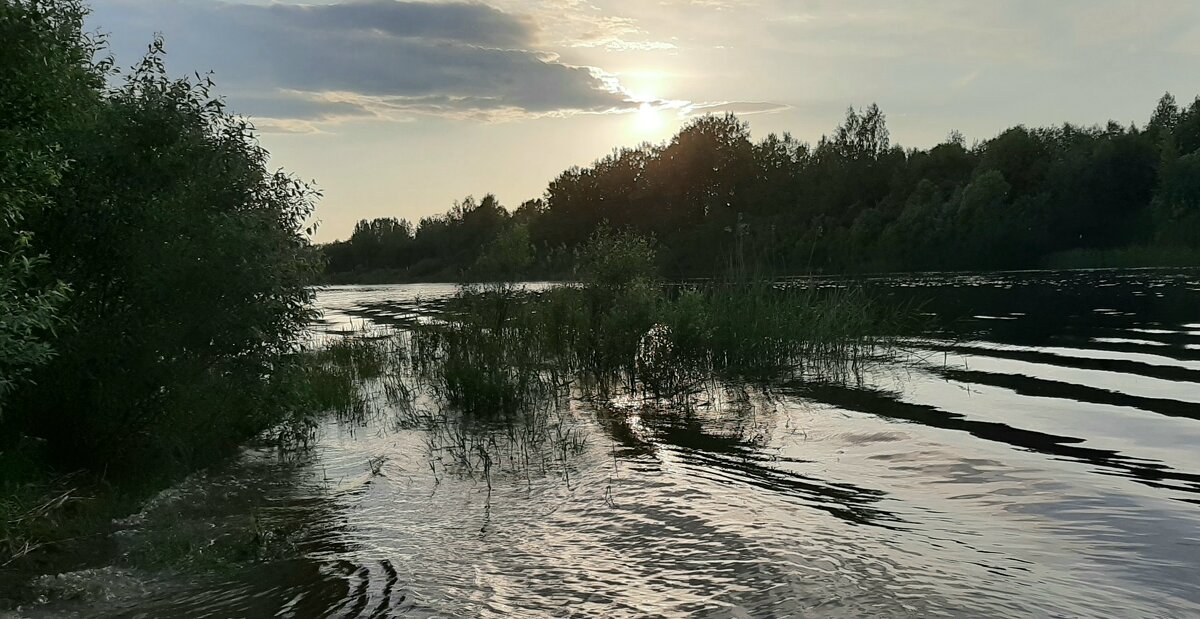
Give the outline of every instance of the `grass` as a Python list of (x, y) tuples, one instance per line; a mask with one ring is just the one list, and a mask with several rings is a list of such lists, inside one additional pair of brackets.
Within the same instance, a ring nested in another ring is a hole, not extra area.
[(712, 284), (686, 289), (666, 309), (666, 324), (681, 355), (699, 360), (704, 369), (727, 376), (767, 377), (800, 372), (816, 371), (823, 367), (855, 366), (887, 344), (884, 335), (892, 331), (895, 317), (859, 288), (820, 288), (815, 283), (786, 285), (763, 281)]
[(31, 476), (27, 482), (7, 485), (0, 500), (0, 570), (45, 547), (65, 530), (64, 522), (75, 516), (76, 504), (88, 500), (80, 493), (79, 475), (64, 475), (56, 478), (41, 480)]
[(556, 469), (568, 475), (568, 458), (587, 447), (565, 403), (571, 399), (588, 400), (604, 407), (633, 400), (656, 409), (682, 411), (723, 398), (728, 388), (792, 378), (838, 380), (855, 375), (868, 363), (891, 351), (889, 338), (914, 311), (891, 311), (859, 288), (748, 281), (665, 287), (648, 278), (609, 286), (571, 285), (533, 292), (506, 285), (466, 286), (442, 305), (436, 320), (414, 324), (397, 334), (388, 373), (392, 384), (405, 386), (405, 410), (396, 417), (401, 426), (425, 431), (433, 469), (490, 480), (499, 472), (528, 476)]
[(447, 305), (452, 310), (439, 332), (454, 334), (444, 342), (447, 364), (440, 369), (453, 375), (458, 400), (463, 398), (474, 384), (486, 385), (488, 391), (501, 384), (522, 391), (553, 390), (553, 386), (571, 382), (605, 396), (623, 391), (672, 392), (686, 376), (702, 380), (776, 376), (817, 370), (821, 367), (857, 365), (888, 346), (885, 334), (896, 331), (902, 315), (889, 311), (860, 289), (745, 282), (713, 283), (674, 289), (639, 282), (607, 294), (587, 287), (564, 287), (542, 292), (466, 289)]
[(888, 346), (884, 337), (912, 312), (889, 310), (861, 289), (808, 282), (783, 285), (766, 278), (749, 276), (741, 269), (732, 269), (730, 279), (686, 286), (665, 286), (657, 279), (654, 240), (603, 226), (578, 254), (580, 284), (533, 292), (502, 284), (465, 287), (444, 305), (441, 321), (412, 327), (412, 358), (441, 399), (472, 414), (508, 415), (550, 397), (561, 397), (565, 385), (586, 396), (600, 397), (638, 393), (652, 397), (685, 398), (699, 385), (724, 380), (762, 379), (850, 371)]

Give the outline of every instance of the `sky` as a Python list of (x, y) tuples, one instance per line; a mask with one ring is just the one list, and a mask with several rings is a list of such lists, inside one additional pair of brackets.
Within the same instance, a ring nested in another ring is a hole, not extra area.
[(419, 218), (446, 211), (456, 199), (493, 193), (510, 209), (543, 193), (550, 180), (570, 166), (585, 166), (616, 148), (666, 140), (694, 115), (732, 111), (748, 121), (756, 137), (785, 132), (810, 143), (836, 128), (848, 107), (878, 103), (886, 115), (894, 144), (929, 148), (957, 129), (970, 141), (988, 139), (1010, 126), (1145, 122), (1164, 91), (1187, 103), (1200, 93), (1200, 2), (1190, 0), (562, 0), (395, 1), (391, 0), (93, 0), (89, 28), (107, 34), (111, 53), (120, 67), (134, 65), (156, 33), (165, 37), (168, 70), (180, 76), (211, 71), (231, 110), (251, 117), (276, 166), (316, 183), (325, 195), (317, 209), (319, 243), (347, 237), (359, 219), (381, 217)]

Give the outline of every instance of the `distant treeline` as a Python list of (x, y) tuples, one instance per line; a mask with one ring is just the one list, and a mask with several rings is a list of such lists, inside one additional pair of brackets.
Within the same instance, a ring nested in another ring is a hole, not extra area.
[(602, 222), (655, 237), (664, 273), (673, 276), (708, 276), (737, 260), (774, 273), (997, 269), (1101, 263), (1111, 258), (1124, 263), (1194, 263), (1200, 256), (1200, 99), (1182, 108), (1170, 94), (1164, 96), (1144, 126), (1118, 124), (1008, 129), (992, 139), (969, 145), (957, 131), (929, 151), (892, 145), (883, 113), (874, 104), (862, 111), (850, 110), (841, 126), (813, 146), (784, 133), (753, 142), (748, 124), (731, 115), (696, 118), (667, 143), (619, 150), (586, 168), (570, 168), (551, 182), (542, 198), (524, 203), (510, 214), (490, 195), (481, 200), (465, 199), (444, 215), (421, 219), (417, 224), (392, 218), (359, 221), (350, 240), (324, 245), (329, 280), (336, 282), (490, 277), (498, 250), (523, 277), (570, 276), (576, 250)]

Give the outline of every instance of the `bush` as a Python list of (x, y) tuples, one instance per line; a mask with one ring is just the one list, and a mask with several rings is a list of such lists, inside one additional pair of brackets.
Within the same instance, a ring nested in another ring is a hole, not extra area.
[(533, 263), (533, 251), (527, 226), (514, 224), (502, 229), (478, 258), (473, 269), (474, 275), (477, 279), (501, 282), (516, 281)]
[(151, 458), (189, 467), (227, 449), (271, 421), (271, 411), (284, 404), (280, 381), (312, 313), (310, 284), (318, 266), (303, 229), (318, 194), (303, 182), (266, 168), (268, 154), (256, 141), (251, 124), (227, 113), (208, 79), (172, 80), (165, 74), (162, 41), (156, 41), (145, 59), (116, 91), (83, 93), (98, 100), (85, 122), (67, 124), (54, 134), (59, 150), (72, 163), (49, 193), (44, 207), (26, 218), (38, 248), (50, 257), (42, 269), (45, 280), (66, 282), (73, 292), (60, 311), (73, 327), (58, 334), (56, 358), (29, 374), (35, 383), (16, 392), (3, 431), (9, 437), (27, 433), (48, 439), (51, 451), (70, 464), (124, 468)]
[(645, 280), (656, 280), (658, 273), (657, 258), (652, 237), (642, 236), (631, 230), (617, 230), (603, 223), (577, 253), (576, 277), (590, 288), (605, 292), (615, 292)]
[(25, 219), (47, 207), (64, 171), (68, 157), (54, 144), (54, 134), (78, 120), (97, 104), (103, 70), (91, 63), (96, 43), (80, 34), (84, 11), (79, 3), (69, 1), (35, 2), (11, 1), (0, 2), (0, 40), (5, 41), (0, 57), (0, 419), (4, 413), (4, 399), (37, 366), (49, 361), (53, 351), (50, 338), (61, 323), (56, 311), (65, 299), (66, 288), (59, 283), (38, 280), (45, 261), (37, 250)]

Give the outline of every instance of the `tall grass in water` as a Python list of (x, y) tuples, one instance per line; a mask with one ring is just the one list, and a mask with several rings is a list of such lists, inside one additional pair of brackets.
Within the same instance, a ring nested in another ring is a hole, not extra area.
[(407, 386), (400, 383), (401, 377), (395, 369), (406, 355), (394, 332), (348, 331), (324, 336), (310, 349), (297, 354), (298, 361), (291, 366), (287, 382), (291, 404), (286, 415), (276, 420), (263, 438), (284, 452), (305, 448), (314, 439), (318, 420), (323, 416), (331, 414), (342, 420), (360, 421), (377, 408), (382, 392), (395, 401), (404, 400), (408, 392)]
[(465, 287), (443, 306), (441, 320), (411, 327), (411, 359), (418, 375), (439, 399), (474, 417), (506, 417), (567, 394), (568, 383), (573, 394), (592, 396), (637, 393), (668, 398), (685, 396), (700, 385), (716, 381), (852, 370), (877, 351), (894, 317), (862, 290), (838, 286), (780, 285), (765, 278), (745, 276), (740, 268), (730, 280), (682, 287), (665, 286), (658, 278), (653, 240), (602, 226), (578, 256), (580, 283), (535, 293), (507, 284)]
[(569, 386), (560, 368), (548, 362), (540, 343), (531, 338), (527, 321), (519, 319), (530, 295), (506, 284), (467, 288), (439, 308), (433, 319), (413, 324), (386, 337), (386, 344), (371, 340), (370, 345), (386, 352), (386, 370), (378, 380), (357, 383), (366, 403), (382, 405), (393, 413), (393, 424), (399, 428), (424, 431), (435, 474), (443, 470), (490, 481), (499, 472), (530, 474), (534, 471), (548, 471), (553, 461), (560, 461), (583, 447), (582, 437), (568, 423), (560, 406)]
[(428, 387), (434, 396), (472, 416), (481, 417), (506, 417), (523, 411), (557, 395), (562, 387), (561, 369), (549, 362), (539, 341), (531, 336), (528, 321), (520, 320), (527, 304), (528, 294), (509, 286), (492, 286), (485, 288), (465, 288), (448, 304), (441, 320), (414, 327), (408, 334), (415, 378)]
[(768, 375), (798, 371), (803, 372), (857, 365), (886, 342), (883, 337), (887, 332), (892, 317), (864, 290), (852, 287), (819, 287), (815, 282), (782, 284), (761, 280), (744, 280), (730, 283), (715, 283), (682, 291), (666, 313), (673, 330), (677, 348), (696, 358), (707, 359), (713, 371), (738, 375)]
[(380, 397), (364, 386), (382, 386), (400, 427), (424, 429), (435, 463), (468, 474), (482, 473), (487, 480), (496, 470), (546, 470), (551, 461), (561, 461), (584, 445), (570, 418), (570, 399), (593, 399), (606, 404), (615, 398), (652, 400), (676, 411), (722, 391), (723, 387), (798, 376), (823, 378), (855, 371), (878, 351), (894, 317), (862, 290), (831, 285), (780, 284), (756, 277), (683, 286), (664, 285), (654, 274), (653, 250), (648, 241), (603, 230), (588, 255), (581, 258), (580, 283), (534, 292), (507, 283), (463, 286), (426, 320), (412, 323), (385, 338), (345, 337), (318, 353), (313, 383), (327, 408), (358, 415)]
[(449, 304), (440, 324), (415, 329), (413, 355), (440, 397), (475, 414), (508, 414), (550, 397), (562, 397), (568, 382), (577, 394), (603, 396), (634, 392), (667, 397), (683, 394), (703, 383), (724, 380), (763, 379), (800, 374), (809, 376), (855, 368), (887, 346), (884, 337), (894, 319), (864, 291), (851, 288), (783, 285), (760, 281), (713, 283), (674, 289), (642, 282), (614, 291), (600, 291), (588, 286), (568, 286), (538, 293), (503, 290), (464, 289)]

